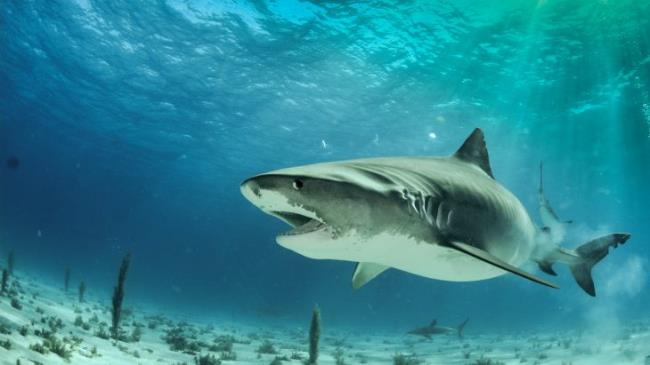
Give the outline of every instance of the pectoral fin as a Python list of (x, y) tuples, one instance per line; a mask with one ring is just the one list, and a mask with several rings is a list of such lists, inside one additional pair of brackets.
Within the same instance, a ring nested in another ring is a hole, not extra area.
[(534, 282), (553, 288), (558, 288), (558, 286), (548, 281), (537, 277), (514, 266), (507, 263), (483, 250), (461, 242), (452, 241), (447, 243), (449, 247), (451, 247), (485, 262), (493, 265)]
[(352, 279), (352, 284), (354, 289), (358, 289), (390, 267), (373, 263), (365, 263), (359, 262), (356, 266)]

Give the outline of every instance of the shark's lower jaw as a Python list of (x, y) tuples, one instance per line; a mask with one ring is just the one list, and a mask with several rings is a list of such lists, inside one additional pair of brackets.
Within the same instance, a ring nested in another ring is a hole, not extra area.
[(287, 232), (280, 234), (276, 237), (276, 242), (283, 247), (304, 256), (315, 259), (333, 259), (337, 257), (336, 252), (341, 250), (332, 231), (332, 227), (319, 219), (315, 217), (310, 217), (295, 213), (283, 213), (273, 212), (273, 214), (290, 224), (293, 228)]
[(319, 221), (313, 219), (302, 225), (297, 226), (290, 230), (286, 232), (281, 234), (280, 236), (293, 236), (311, 233), (314, 232), (325, 229), (327, 226), (323, 223)]
[(307, 234), (323, 230), (327, 228), (326, 224), (317, 219), (312, 218), (295, 213), (285, 212), (273, 212), (273, 214), (277, 216), (289, 224), (294, 227), (292, 229), (279, 235), (278, 237), (295, 236)]

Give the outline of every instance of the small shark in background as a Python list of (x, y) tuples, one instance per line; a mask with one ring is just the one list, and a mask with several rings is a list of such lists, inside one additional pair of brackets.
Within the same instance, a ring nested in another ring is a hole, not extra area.
[(469, 319), (467, 319), (455, 328), (451, 327), (439, 326), (437, 324), (437, 320), (434, 319), (428, 326), (422, 327), (417, 328), (407, 332), (408, 334), (419, 335), (424, 337), (430, 340), (432, 335), (445, 334), (456, 333), (461, 340), (463, 337), (463, 330)]
[(544, 194), (543, 179), (543, 164), (540, 162), (540, 176), (538, 194), (539, 213), (542, 221), (545, 226), (542, 227), (542, 231), (550, 235), (553, 242), (563, 242), (566, 234), (566, 225), (574, 222), (571, 220), (562, 221), (555, 212), (550, 203)]
[(243, 196), (264, 212), (284, 221), (293, 227), (289, 232), (278, 235), (275, 240), (282, 246), (312, 259), (330, 259), (357, 262), (352, 278), (353, 288), (359, 288), (390, 267), (428, 278), (450, 281), (477, 281), (497, 277), (509, 272), (542, 285), (557, 288), (554, 284), (520, 268), (526, 261), (536, 262), (544, 273), (555, 275), (552, 265), (557, 262), (568, 265), (578, 285), (590, 295), (595, 296), (595, 289), (591, 274), (592, 267), (609, 254), (609, 248), (626, 242), (631, 235), (624, 233), (615, 233), (596, 238), (574, 249), (560, 247), (565, 222), (560, 222), (544, 196), (542, 185), (539, 191), (540, 211), (544, 228), (537, 228), (520, 201), (493, 177), (483, 132), (476, 128), (455, 153), (447, 157), (399, 157), (375, 158), (315, 164), (278, 170), (252, 177), (244, 181), (240, 188)]

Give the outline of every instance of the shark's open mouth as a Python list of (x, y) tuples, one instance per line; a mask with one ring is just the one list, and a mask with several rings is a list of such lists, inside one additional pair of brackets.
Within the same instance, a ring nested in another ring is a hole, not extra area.
[(288, 212), (276, 212), (278, 211), (272, 213), (292, 226), (294, 227), (290, 230), (279, 235), (282, 236), (292, 236), (310, 233), (318, 231), (326, 228), (326, 224), (316, 219), (311, 218), (300, 214)]

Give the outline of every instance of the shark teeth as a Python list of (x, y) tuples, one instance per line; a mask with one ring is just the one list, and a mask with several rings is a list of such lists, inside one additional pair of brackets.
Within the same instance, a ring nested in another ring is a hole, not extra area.
[(327, 226), (323, 223), (315, 219), (311, 219), (306, 223), (295, 227), (291, 230), (280, 235), (283, 236), (291, 236), (309, 233), (314, 232), (326, 227)]

